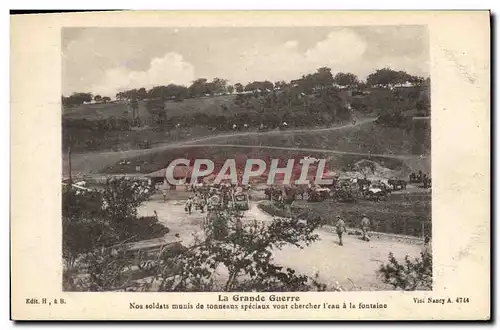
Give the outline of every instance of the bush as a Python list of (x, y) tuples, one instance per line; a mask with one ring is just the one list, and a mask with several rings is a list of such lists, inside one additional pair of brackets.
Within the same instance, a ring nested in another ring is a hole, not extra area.
[(322, 225), (326, 224), (325, 220), (319, 213), (312, 209), (305, 207), (297, 207), (291, 206), (291, 214), (280, 208), (273, 202), (265, 201), (258, 204), (258, 208), (274, 217), (281, 217), (285, 218), (294, 217), (296, 218), (299, 217), (304, 220), (313, 221), (314, 223), (318, 223)]
[(285, 211), (279, 208), (271, 202), (262, 202), (258, 204), (258, 208), (267, 213), (273, 216), (280, 217), (287, 217), (288, 215)]
[[(82, 262), (86, 267), (86, 274), (78, 277), (73, 270), (67, 270), (63, 273), (65, 290), (82, 291), (113, 291), (125, 288), (135, 291), (150, 290), (155, 280), (159, 291), (252, 291), (257, 290), (261, 292), (282, 291), (325, 291), (326, 285), (318, 281), (318, 274), (313, 277), (297, 274), (295, 270), (274, 264), (272, 257), (272, 250), (291, 244), (302, 248), (317, 240), (319, 236), (313, 233), (322, 223), (311, 221), (306, 224), (290, 219), (276, 218), (269, 224), (254, 222), (242, 222), (242, 214), (227, 210), (221, 210), (211, 214), (215, 219), (206, 229), (206, 237), (202, 240), (197, 238), (193, 244), (187, 248), (180, 246), (176, 249), (163, 251), (142, 267), (149, 274), (153, 275), (153, 280), (141, 284), (131, 281), (131, 277), (124, 270), (131, 269), (132, 263), (126, 252), (118, 246), (111, 249), (95, 249), (83, 256)], [(228, 275), (222, 283), (218, 272), (222, 267), (228, 270)], [(225, 231), (219, 232), (211, 226), (219, 227), (222, 222)]]
[(62, 199), (63, 255), (69, 267), (73, 266), (77, 259), (102, 247), (108, 247), (123, 241), (130, 241), (160, 237), (168, 233), (168, 228), (159, 223), (156, 217), (137, 218), (137, 207), (154, 193), (152, 189), (146, 182), (135, 181), (121, 178), (108, 181), (104, 191), (95, 191), (78, 190), (67, 186), (63, 186)]
[(132, 222), (127, 229), (128, 233), (128, 236), (135, 236), (135, 240), (143, 240), (164, 237), (170, 230), (162, 224), (158, 222), (158, 218), (154, 217), (141, 217)]
[(371, 111), (371, 108), (369, 106), (369, 104), (365, 98), (361, 98), (357, 97), (351, 100), (351, 106), (354, 110), (362, 112), (367, 112)]

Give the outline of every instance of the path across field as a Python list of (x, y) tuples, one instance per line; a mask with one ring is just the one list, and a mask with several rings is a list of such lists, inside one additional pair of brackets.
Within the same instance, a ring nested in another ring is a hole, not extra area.
[[(285, 135), (297, 133), (311, 132), (311, 129), (293, 129), (284, 131), (248, 132), (242, 132), (203, 137), (180, 142), (163, 144), (149, 149), (135, 149), (120, 151), (92, 152), (75, 154), (72, 155), (72, 169), (73, 173), (98, 173), (103, 169), (113, 165), (123, 159), (129, 159), (168, 150), (179, 149), (207, 147), (218, 147), (249, 148), (254, 149), (256, 148), (274, 150), (283, 150), (326, 153), (333, 154), (362, 156), (371, 157), (382, 157), (396, 159), (400, 159), (411, 162), (418, 160), (419, 156), (411, 155), (377, 154), (354, 152), (336, 150), (309, 148), (286, 147), (257, 145), (245, 145), (206, 143), (204, 142), (213, 142), (226, 139), (230, 137), (239, 137), (255, 135), (263, 136), (276, 135)], [(357, 126), (372, 122), (376, 119), (371, 118), (367, 118), (358, 121), (355, 125), (345, 125), (327, 128), (314, 129), (314, 132), (331, 131)], [(67, 155), (63, 155), (63, 174), (67, 174), (69, 170), (68, 166)]]

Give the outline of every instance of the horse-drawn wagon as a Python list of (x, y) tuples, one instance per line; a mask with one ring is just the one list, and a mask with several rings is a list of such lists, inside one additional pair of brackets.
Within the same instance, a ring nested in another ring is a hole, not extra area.
[(375, 182), (371, 184), (368, 188), (362, 191), (362, 193), (365, 199), (374, 201), (387, 200), (387, 199), (391, 192), (390, 188), (385, 184), (384, 183), (379, 181), (380, 182)]
[(313, 202), (320, 202), (325, 200), (329, 198), (330, 196), (331, 190), (328, 188), (316, 186), (310, 188), (309, 187), (307, 191), (308, 201)]
[(388, 183), (391, 187), (392, 185), (392, 190), (405, 190), (407, 186), (407, 182), (405, 180), (394, 178), (388, 180)]
[(170, 238), (163, 237), (152, 239), (139, 241), (115, 246), (109, 248), (110, 253), (118, 254), (120, 250), (125, 253), (125, 257), (132, 259), (134, 264), (139, 270), (147, 273), (153, 271), (160, 261), (186, 252), (187, 248), (183, 245), (181, 240), (175, 237)]

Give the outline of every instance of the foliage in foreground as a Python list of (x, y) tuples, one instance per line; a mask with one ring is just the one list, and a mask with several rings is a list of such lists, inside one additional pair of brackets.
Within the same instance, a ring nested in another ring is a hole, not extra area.
[(147, 182), (134, 181), (123, 178), (109, 180), (103, 191), (75, 189), (68, 186), (63, 186), (62, 195), (63, 256), (68, 266), (72, 267), (76, 260), (83, 257), (99, 248), (107, 247), (125, 241), (147, 239), (162, 236), (168, 232), (167, 228), (158, 222), (156, 218), (152, 217), (141, 218), (137, 217), (137, 207), (151, 195), (153, 191)]
[[(289, 245), (304, 248), (318, 239), (315, 230), (324, 224), (320, 216), (298, 216), (294, 218), (275, 217), (272, 221), (267, 223), (244, 219), (241, 213), (226, 209), (211, 212), (205, 224), (205, 237), (197, 237), (189, 247), (177, 246), (166, 248), (152, 256), (130, 255), (123, 243), (135, 240), (146, 239), (159, 234), (163, 236), (167, 231), (157, 230), (157, 219), (137, 219), (137, 208), (152, 192), (139, 183), (122, 179), (108, 185), (104, 192), (63, 190), (63, 254), (67, 267), (64, 272), (64, 289), (72, 291), (112, 291), (121, 290), (144, 291), (234, 291), (326, 291), (326, 285), (319, 282), (318, 278), (299, 274), (293, 269), (280, 266), (273, 261), (273, 252)], [(388, 264), (381, 266), (378, 272), (383, 282), (392, 285), (395, 289), (410, 290), (432, 289), (432, 254), (423, 252), (421, 257), (412, 260), (407, 256), (402, 264), (390, 253)], [(340, 290), (340, 288), (329, 288), (329, 290)]]
[(87, 254), (82, 261), (86, 266), (86, 275), (77, 279), (75, 275), (67, 274), (68, 290), (87, 291), (110, 291), (120, 290), (143, 291), (178, 291), (182, 292), (219, 291), (257, 291), (261, 292), (280, 291), (326, 291), (326, 285), (319, 282), (317, 273), (315, 277), (297, 274), (295, 270), (275, 264), (272, 257), (274, 250), (290, 245), (303, 248), (318, 239), (318, 235), (313, 233), (321, 224), (319, 219), (305, 223), (285, 218), (276, 218), (270, 223), (260, 223), (256, 221), (244, 221), (239, 213), (228, 210), (219, 210), (211, 214), (212, 221), (206, 227), (206, 234), (204, 238), (196, 237), (192, 245), (186, 248), (181, 247), (176, 250), (164, 249), (151, 258), (142, 260), (138, 264), (141, 274), (142, 281), (133, 281), (134, 276), (125, 275), (134, 268), (133, 258), (127, 258), (127, 253), (117, 248), (113, 250), (99, 249)]

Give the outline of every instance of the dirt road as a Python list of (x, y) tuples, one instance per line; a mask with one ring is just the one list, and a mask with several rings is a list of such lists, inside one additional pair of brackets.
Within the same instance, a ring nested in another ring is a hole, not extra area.
[[(370, 242), (361, 241), (357, 236), (345, 235), (344, 246), (338, 246), (338, 237), (327, 228), (318, 230), (320, 240), (301, 250), (293, 246), (288, 246), (274, 252), (273, 257), (278, 264), (295, 269), (297, 272), (313, 276), (318, 271), (320, 281), (331, 287), (335, 286), (337, 281), (346, 290), (390, 290), (391, 288), (381, 282), (376, 275), (376, 271), (382, 263), (386, 263), (389, 252), (393, 252), (397, 259), (403, 259), (406, 254), (412, 257), (418, 257), (421, 250), (421, 246), (407, 242), (403, 240), (372, 237)], [(170, 228), (173, 235), (178, 234), (186, 245), (193, 241), (193, 232), (202, 235), (201, 225), (204, 214), (197, 211), (190, 215), (185, 214), (182, 201), (166, 201), (153, 200), (145, 203), (139, 210), (139, 215), (152, 215), (156, 209), (160, 220)], [(272, 217), (259, 209), (253, 202), (250, 209), (245, 215), (246, 219), (256, 219), (260, 221), (272, 221)]]
[(216, 141), (222, 139), (237, 137), (257, 136), (265, 136), (280, 135), (284, 136), (292, 134), (301, 133), (308, 133), (312, 131), (317, 132), (323, 132), (339, 130), (354, 127), (373, 122), (377, 119), (375, 118), (364, 118), (359, 120), (354, 124), (349, 124), (330, 127), (322, 128), (293, 129), (282, 130), (262, 131), (241, 132), (222, 134), (218, 135), (192, 139), (187, 141), (180, 142), (179, 144), (185, 145), (189, 145), (195, 143), (201, 142)]

